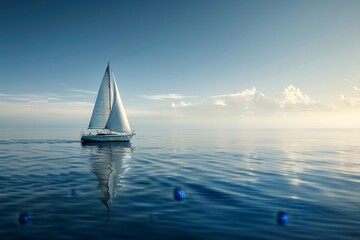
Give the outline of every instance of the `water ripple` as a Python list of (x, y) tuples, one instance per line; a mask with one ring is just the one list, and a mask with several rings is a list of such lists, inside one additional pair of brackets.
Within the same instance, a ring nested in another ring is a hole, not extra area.
[[(360, 184), (360, 134), (349, 132), (302, 132), (297, 135), (284, 132), (273, 132), (163, 131), (149, 131), (135, 137), (132, 144), (81, 144), (78, 140), (56, 139), (22, 139), (0, 140), (0, 204), (1, 208), (0, 235), (6, 239), (24, 239), (28, 238), (47, 239), (206, 239), (358, 239), (360, 226), (359, 190)], [(277, 211), (289, 212), (290, 220), (286, 226), (279, 226), (276, 222)], [(186, 198), (182, 201), (174, 200), (173, 189), (179, 186), (186, 190)], [(22, 225), (17, 221), (20, 212), (29, 212), (31, 219), (28, 224)]]

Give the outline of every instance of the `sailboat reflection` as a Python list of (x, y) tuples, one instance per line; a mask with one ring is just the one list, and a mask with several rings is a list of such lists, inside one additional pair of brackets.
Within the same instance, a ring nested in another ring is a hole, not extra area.
[(133, 153), (133, 149), (130, 142), (105, 142), (103, 143), (82, 143), (83, 148), (91, 152), (90, 157), (91, 170), (96, 176), (98, 180), (98, 188), (101, 192), (100, 201), (106, 206), (107, 210), (107, 220), (104, 225), (106, 225), (110, 218), (110, 207), (112, 202), (115, 198), (118, 190), (124, 187), (122, 179), (124, 174), (128, 169), (126, 162), (131, 159)]

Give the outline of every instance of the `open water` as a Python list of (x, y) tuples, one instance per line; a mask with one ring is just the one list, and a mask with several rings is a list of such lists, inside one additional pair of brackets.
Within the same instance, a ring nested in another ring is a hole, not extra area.
[[(302, 239), (360, 239), (360, 130), (277, 131), (273, 130), (253, 131), (180, 130), (138, 131), (131, 144), (81, 144), (76, 130), (54, 132), (46, 131), (42, 134), (23, 131), (18, 133), (1, 131), (0, 140), (0, 239), (7, 239)], [(288, 221), (281, 224), (276, 220), (279, 210), (288, 214)], [(186, 195), (183, 199), (174, 197), (175, 187), (180, 187)], [(19, 222), (21, 212), (23, 220)]]

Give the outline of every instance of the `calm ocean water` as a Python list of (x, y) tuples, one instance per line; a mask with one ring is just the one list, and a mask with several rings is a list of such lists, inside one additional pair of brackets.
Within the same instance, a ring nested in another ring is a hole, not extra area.
[[(154, 131), (150, 130), (138, 131), (131, 144), (81, 144), (76, 130), (32, 132), (28, 131), (16, 132), (2, 130), (0, 134), (0, 239), (7, 239), (359, 239), (360, 233), (360, 130), (263, 131), (169, 130)], [(182, 202), (174, 199), (173, 193), (175, 186), (185, 189), (186, 197)], [(278, 225), (276, 217), (279, 210), (288, 213), (289, 221), (284, 225)], [(25, 224), (19, 223), (19, 214), (27, 212), (31, 220)]]

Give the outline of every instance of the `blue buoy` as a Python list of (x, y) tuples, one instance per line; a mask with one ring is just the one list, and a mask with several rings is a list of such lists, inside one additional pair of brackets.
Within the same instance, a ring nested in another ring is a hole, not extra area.
[(30, 221), (30, 217), (28, 213), (27, 212), (23, 212), (19, 214), (19, 223), (24, 224), (28, 223)]
[(277, 215), (277, 221), (278, 225), (286, 225), (284, 224), (288, 223), (289, 219), (289, 217), (288, 213), (281, 211), (279, 211)]
[(178, 201), (181, 201), (185, 199), (186, 195), (186, 193), (184, 189), (180, 187), (175, 187), (173, 193), (174, 199)]

